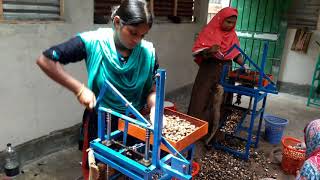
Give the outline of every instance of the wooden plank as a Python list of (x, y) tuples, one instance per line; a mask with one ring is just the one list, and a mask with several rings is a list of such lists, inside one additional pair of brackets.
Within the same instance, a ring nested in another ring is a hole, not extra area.
[(54, 11), (60, 11), (60, 10), (59, 6), (46, 6), (30, 5), (16, 5), (8, 4), (4, 4), (2, 5), (3, 9), (3, 12), (5, 12), (9, 10), (37, 10)]
[(251, 4), (251, 7), (249, 21), (248, 30), (251, 31), (255, 31), (256, 21), (259, 5), (259, 0), (253, 0)]
[(52, 4), (53, 3), (59, 5), (59, 0), (2, 0), (4, 4), (5, 3), (48, 3)]
[(45, 14), (29, 13), (25, 14), (17, 13), (4, 13), (4, 19), (9, 20), (18, 20), (22, 21), (27, 20), (27, 21), (38, 20), (60, 20), (60, 15), (56, 14)]
[(263, 32), (264, 21), (266, 10), (267, 0), (260, 0), (259, 3), (258, 13), (257, 18), (255, 30), (257, 32)]
[(4, 13), (31, 13), (46, 14), (57, 14), (61, 13), (59, 11), (47, 10), (32, 10), (16, 9), (4, 9)]
[(242, 30), (241, 28), (242, 24), (242, 20), (244, 8), (243, 9), (244, 5), (244, 0), (238, 0), (238, 4), (237, 8), (238, 10), (238, 15), (236, 27), (237, 30)]
[(121, 0), (94, 0), (95, 3), (105, 3), (116, 4), (120, 4), (121, 2)]
[(64, 19), (64, 0), (60, 0), (60, 19)]
[(58, 1), (56, 2), (36, 2), (20, 1), (13, 1), (3, 0), (3, 4), (19, 5), (30, 5), (45, 6), (52, 6), (59, 7), (59, 5)]
[(171, 0), (170, 1), (168, 0), (163, 0), (161, 1), (154, 1), (154, 15), (157, 16), (167, 16), (172, 15), (173, 9), (173, 4)]
[(243, 13), (241, 14), (243, 14), (242, 19), (241, 29), (242, 31), (246, 31), (248, 30), (249, 20), (250, 14), (251, 4), (251, 0), (245, 0), (244, 3)]
[(61, 19), (60, 13), (60, 1), (58, 0), (48, 0), (40, 2), (33, 1), (29, 0), (21, 1), (5, 0), (1, 0), (1, 19), (5, 19), (11, 21), (28, 21), (39, 20), (43, 21), (48, 20), (48, 21), (59, 20)]
[(271, 27), (273, 15), (274, 7), (274, 0), (268, 0), (268, 1), (266, 9), (265, 19), (264, 23), (263, 32), (271, 32)]
[(0, 20), (3, 20), (3, 4), (2, 0), (0, 0)]
[(50, 20), (52, 19), (46, 20), (48, 19), (42, 20), (36, 19), (38, 20), (0, 20), (0, 25), (1, 23), (10, 24), (48, 24), (52, 23), (54, 24), (61, 23), (65, 23), (65, 21), (57, 19), (54, 19)]
[(178, 4), (178, 0), (174, 0), (173, 14), (173, 16), (177, 16)]
[(149, 2), (150, 4), (149, 3), (151, 13), (154, 15), (154, 0), (150, 0)]
[(230, 6), (234, 8), (237, 8), (238, 0), (231, 0)]
[(194, 1), (192, 0), (177, 0), (177, 16), (181, 17), (185, 17), (191, 20), (191, 22), (194, 14)]

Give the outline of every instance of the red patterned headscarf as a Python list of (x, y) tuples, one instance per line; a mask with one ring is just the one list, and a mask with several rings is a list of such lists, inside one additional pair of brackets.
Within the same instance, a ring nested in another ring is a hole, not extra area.
[[(210, 48), (214, 45), (218, 45), (220, 46), (220, 50), (223, 55), (225, 60), (230, 60), (234, 58), (240, 53), (238, 50), (234, 50), (227, 54), (225, 53), (235, 44), (239, 45), (239, 41), (235, 31), (235, 27), (230, 31), (223, 31), (222, 29), (222, 25), (225, 19), (232, 16), (238, 16), (238, 12), (236, 8), (227, 7), (222, 9), (212, 18), (212, 19), (202, 30), (199, 35), (192, 49), (193, 54), (196, 54), (201, 51), (205, 49)], [(195, 61), (199, 64), (202, 60), (196, 59)]]

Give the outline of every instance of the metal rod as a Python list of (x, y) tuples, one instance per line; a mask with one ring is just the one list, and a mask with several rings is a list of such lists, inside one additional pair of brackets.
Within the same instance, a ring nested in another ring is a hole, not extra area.
[(104, 141), (105, 139), (105, 112), (101, 111), (98, 111), (98, 139), (99, 137), (101, 141)]
[(107, 140), (106, 145), (109, 146), (111, 145), (111, 114), (110, 113), (106, 113), (107, 128)]
[(262, 107), (263, 109), (261, 113), (260, 112), (260, 117), (259, 121), (258, 130), (256, 136), (256, 140), (254, 145), (256, 149), (258, 147), (259, 139), (260, 138), (261, 126), (263, 120), (264, 112), (266, 104), (267, 95), (265, 95), (263, 99)]
[(142, 127), (146, 129), (149, 129), (154, 130), (151, 128), (153, 127), (149, 125), (151, 123), (148, 122), (149, 124), (146, 124), (145, 123), (132, 118), (124, 115), (112, 110), (112, 109), (105, 108), (103, 107), (99, 107), (100, 112), (101, 111), (105, 111), (103, 112), (109, 113), (115, 116), (127, 121)]
[(155, 116), (154, 126), (153, 139), (153, 147), (152, 152), (153, 150), (152, 157), (152, 164), (158, 168), (160, 168), (159, 160), (160, 158), (160, 151), (161, 141), (163, 122), (163, 115), (164, 111), (163, 108), (165, 96), (164, 90), (165, 92), (165, 78), (166, 74), (165, 70), (161, 69), (159, 69), (156, 78), (156, 97)]
[(146, 129), (145, 144), (145, 149), (144, 158), (143, 160), (145, 165), (150, 165), (149, 155), (150, 143), (150, 130), (148, 129)]

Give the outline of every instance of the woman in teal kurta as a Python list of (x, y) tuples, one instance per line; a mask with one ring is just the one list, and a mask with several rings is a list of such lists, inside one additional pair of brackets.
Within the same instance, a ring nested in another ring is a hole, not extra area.
[[(88, 87), (93, 90), (94, 94), (98, 94), (100, 88), (106, 79), (110, 81), (128, 100), (136, 109), (140, 110), (145, 105), (146, 95), (147, 93), (148, 95), (152, 86), (153, 73), (155, 62), (155, 52), (152, 43), (143, 40), (132, 49), (131, 53), (126, 63), (122, 63), (119, 59), (113, 36), (114, 32), (112, 28), (102, 28), (95, 31), (87, 32), (79, 34), (80, 38), (84, 42), (87, 54), (86, 63), (88, 74)], [(107, 92), (102, 102), (104, 107), (111, 108), (124, 113), (125, 107), (114, 95)]]
[[(81, 33), (64, 43), (52, 47), (47, 50), (38, 58), (37, 63), (44, 72), (51, 78), (74, 93), (78, 101), (86, 107), (83, 119), (84, 139), (83, 150), (88, 149), (88, 142), (96, 138), (97, 134), (97, 115), (94, 109), (96, 102), (96, 98), (99, 94), (101, 88), (106, 79), (110, 81), (128, 100), (137, 110), (141, 110), (146, 104), (152, 109), (155, 104), (155, 95), (153, 83), (153, 78), (157, 65), (155, 57), (155, 52), (153, 44), (142, 39), (149, 31), (153, 23), (153, 19), (145, 0), (124, 0), (111, 16), (112, 20), (112, 28), (101, 28), (95, 31)], [(74, 78), (63, 69), (61, 64), (67, 64), (71, 62), (77, 62), (85, 58), (88, 76), (88, 81), (87, 85)], [(104, 106), (115, 110), (124, 113), (125, 108), (118, 99), (109, 93), (106, 93), (101, 102)], [(82, 161), (83, 168), (87, 167), (87, 158), (84, 151)], [(117, 128), (117, 123), (115, 118), (112, 119), (112, 129)]]

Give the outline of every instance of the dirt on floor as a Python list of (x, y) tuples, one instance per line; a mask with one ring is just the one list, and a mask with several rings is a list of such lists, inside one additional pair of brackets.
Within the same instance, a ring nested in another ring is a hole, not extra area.
[(212, 148), (208, 149), (201, 141), (196, 144), (197, 150), (196, 148), (195, 160), (200, 166), (200, 170), (198, 174), (194, 179), (201, 180), (212, 180), (216, 179), (223, 180), (238, 179), (249, 180), (247, 179), (256, 180), (260, 180), (266, 178), (272, 179), (287, 180), (295, 179), (293, 175), (285, 174), (281, 167), (282, 155), (281, 144), (276, 145), (272, 145), (262, 139), (259, 144), (260, 148), (255, 149), (251, 149), (250, 157), (248, 160), (244, 160), (224, 151)]

